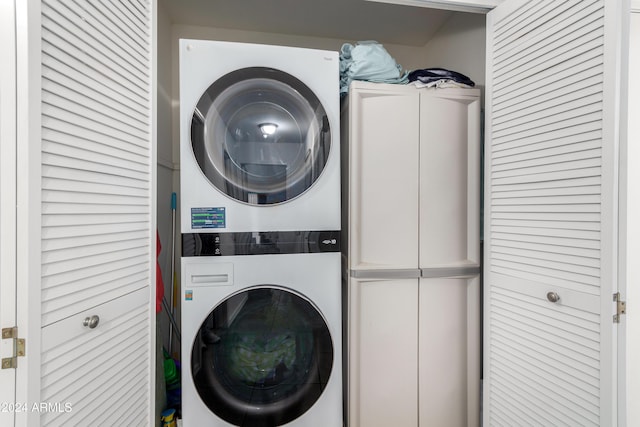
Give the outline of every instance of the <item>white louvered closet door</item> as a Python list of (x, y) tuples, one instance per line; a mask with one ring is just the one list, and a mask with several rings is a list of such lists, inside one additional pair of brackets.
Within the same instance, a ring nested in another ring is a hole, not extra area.
[(617, 426), (616, 389), (616, 328), (612, 318), (615, 311), (612, 296), (617, 286), (617, 203), (619, 84), (620, 43), (623, 13), (620, 0), (506, 1), (487, 16), (487, 87), (485, 247), (485, 352), (484, 426)]
[[(40, 401), (63, 405), (41, 414), (41, 425), (151, 425), (151, 400), (152, 320), (151, 287), (154, 282), (155, 205), (153, 123), (154, 0), (43, 0), (41, 4), (42, 116), (42, 216), (41, 246), (42, 250), (41, 310), (42, 334)], [(96, 328), (89, 321), (96, 316), (98, 320)]]

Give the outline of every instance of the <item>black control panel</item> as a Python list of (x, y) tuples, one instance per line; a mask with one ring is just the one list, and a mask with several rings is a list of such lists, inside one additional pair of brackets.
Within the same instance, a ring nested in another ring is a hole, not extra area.
[(340, 231), (290, 231), (268, 232), (241, 232), (219, 233), (182, 233), (182, 257), (207, 256), (252, 255), (273, 254), (340, 252)]

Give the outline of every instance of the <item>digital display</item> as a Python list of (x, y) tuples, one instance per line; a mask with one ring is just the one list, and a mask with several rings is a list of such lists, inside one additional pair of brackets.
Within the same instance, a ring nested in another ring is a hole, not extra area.
[(219, 207), (215, 208), (191, 208), (191, 225), (193, 229), (220, 228), (226, 228), (226, 212), (224, 207)]

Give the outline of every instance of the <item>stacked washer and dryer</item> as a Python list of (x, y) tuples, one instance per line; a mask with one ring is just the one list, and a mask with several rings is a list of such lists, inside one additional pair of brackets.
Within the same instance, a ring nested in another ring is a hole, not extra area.
[(180, 148), (182, 260), (181, 289), (182, 319), (182, 413), (184, 426), (268, 426), (329, 427), (342, 425), (342, 361), (340, 223), (340, 197), (338, 53), (287, 47), (180, 39)]

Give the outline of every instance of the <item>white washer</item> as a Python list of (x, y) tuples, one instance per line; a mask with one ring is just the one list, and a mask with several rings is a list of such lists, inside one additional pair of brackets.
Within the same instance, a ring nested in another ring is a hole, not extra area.
[(243, 426), (342, 427), (342, 346), (340, 278), (340, 253), (328, 253), (182, 258), (182, 414), (184, 427), (211, 426)]
[(339, 93), (339, 61), (337, 52), (267, 45), (180, 39), (180, 125), (181, 233), (340, 230)]

